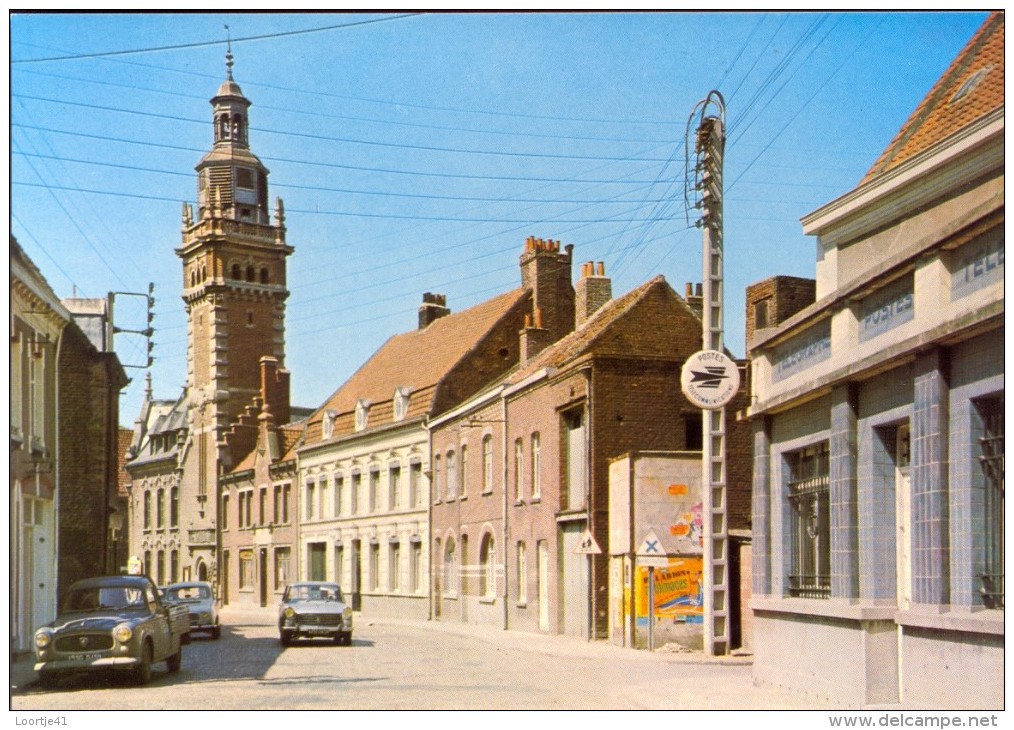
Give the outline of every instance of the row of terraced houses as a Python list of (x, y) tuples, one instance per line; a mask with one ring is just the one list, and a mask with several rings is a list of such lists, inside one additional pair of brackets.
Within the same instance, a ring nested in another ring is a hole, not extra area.
[[(416, 329), (393, 335), (321, 404), (299, 409), (291, 403), (285, 356), (286, 259), (297, 250), (287, 242), (284, 205), (268, 198), (268, 171), (249, 147), (249, 101), (229, 75), (211, 100), (213, 146), (197, 165), (197, 204), (183, 204), (179, 249), (188, 331), (186, 386), (176, 399), (157, 399), (150, 384), (124, 456), (128, 551), (156, 581), (209, 580), (224, 605), (270, 606), (292, 580), (336, 580), (362, 615), (488, 624), (507, 630), (568, 634), (642, 649), (646, 644), (646, 586), (636, 548), (650, 529), (670, 559), (665, 584), (677, 609), (655, 628), (662, 640), (700, 646), (702, 536), (709, 523), (701, 508), (702, 415), (680, 392), (680, 369), (702, 343), (700, 285), (677, 292), (660, 276), (615, 296), (604, 262), (581, 261), (573, 246), (534, 236), (520, 243), (518, 287), (456, 312), (443, 294), (423, 293)], [(727, 552), (717, 556), (730, 600), (728, 650), (742, 646), (754, 654), (754, 680), (850, 706), (1003, 707), (1004, 583), (1003, 437), (1004, 407), (1003, 13), (992, 14), (855, 188), (802, 219), (805, 232), (818, 239), (814, 279), (775, 276), (748, 287), (741, 391), (727, 408), (728, 446)], [(27, 469), (12, 479), (12, 501), (46, 505), (45, 483)]]

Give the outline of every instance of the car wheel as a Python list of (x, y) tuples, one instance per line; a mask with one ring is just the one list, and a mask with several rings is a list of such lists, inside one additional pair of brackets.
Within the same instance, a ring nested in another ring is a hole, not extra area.
[(211, 637), (216, 640), (220, 638), (221, 632), (221, 627), (217, 624), (211, 631)]
[(189, 644), (191, 641), (191, 635), (189, 631), (181, 636), (181, 644)]
[(283, 630), (280, 633), (280, 643), (284, 646), (290, 646), (292, 642), (292, 636), (290, 632)]
[(352, 646), (352, 632), (347, 632), (341, 635), (342, 641), (343, 646)]
[(48, 689), (55, 687), (58, 681), (58, 676), (55, 672), (49, 671), (44, 671), (39, 673), (38, 678), (38, 682), (41, 687)]
[(179, 648), (176, 654), (169, 657), (166, 661), (167, 668), (170, 673), (175, 673), (180, 671), (182, 660), (182, 648)]
[(150, 642), (145, 642), (143, 646), (139, 663), (135, 670), (134, 679), (136, 685), (144, 685), (150, 682), (152, 674), (153, 650)]

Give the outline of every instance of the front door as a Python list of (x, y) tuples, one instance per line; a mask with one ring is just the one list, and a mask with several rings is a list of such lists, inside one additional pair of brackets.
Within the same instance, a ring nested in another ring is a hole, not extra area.
[(353, 610), (361, 610), (361, 540), (356, 539), (352, 541), (351, 556), (351, 581), (352, 603)]
[(263, 607), (267, 606), (268, 587), (269, 579), (268, 557), (266, 548), (261, 548), (260, 553), (260, 606)]
[(550, 616), (549, 607), (549, 553), (547, 541), (543, 540), (538, 542), (538, 590), (539, 612), (539, 628), (543, 631), (548, 631), (550, 627), (549, 616)]
[(561, 532), (560, 553), (558, 561), (560, 568), (560, 598), (563, 624), (562, 633), (572, 636), (587, 636), (588, 616), (587, 560), (585, 555), (577, 553), (584, 527), (584, 522), (576, 522), (563, 526)]

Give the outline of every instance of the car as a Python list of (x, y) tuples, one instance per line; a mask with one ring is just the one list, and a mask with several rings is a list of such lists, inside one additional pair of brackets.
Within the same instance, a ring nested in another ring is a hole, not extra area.
[(151, 680), (152, 664), (165, 661), (169, 673), (179, 672), (181, 666), (183, 637), (189, 629), (188, 613), (184, 607), (163, 603), (153, 582), (147, 576), (123, 575), (98, 577), (75, 582), (68, 590), (55, 620), (37, 629), (34, 635), (36, 662), (34, 666), (42, 686), (51, 686), (64, 675), (105, 670), (115, 670), (130, 674), (136, 683), (142, 685)]
[(197, 632), (208, 632), (213, 639), (219, 639), (221, 632), (217, 603), (210, 583), (197, 581), (173, 583), (162, 589), (167, 602), (177, 605), (184, 605), (188, 609), (190, 620), (190, 633)]
[(295, 582), (286, 587), (279, 608), (279, 629), (280, 641), (283, 646), (289, 646), (295, 638), (330, 638), (338, 645), (350, 646), (352, 642), (353, 620), (353, 609), (346, 603), (340, 587), (335, 583), (316, 581)]

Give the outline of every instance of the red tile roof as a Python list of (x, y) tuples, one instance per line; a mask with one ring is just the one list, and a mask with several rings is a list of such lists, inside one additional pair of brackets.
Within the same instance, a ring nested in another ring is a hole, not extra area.
[(530, 294), (524, 289), (517, 289), (496, 297), (464, 311), (447, 315), (435, 320), (424, 329), (411, 331), (393, 336), (308, 419), (307, 441), (320, 441), (322, 413), (330, 408), (340, 416), (334, 433), (344, 432), (342, 415), (353, 413), (359, 399), (371, 401), (371, 422), (375, 422), (376, 405), (392, 400), (396, 388), (405, 387), (411, 388), (408, 417), (428, 412), (440, 381), (490, 330), (495, 323)]
[(941, 142), (972, 123), (1004, 106), (1004, 13), (994, 12), (972, 38), (916, 109), (881, 156), (868, 172), (862, 182), (866, 183)]

